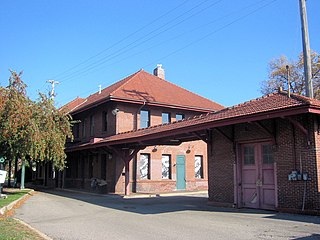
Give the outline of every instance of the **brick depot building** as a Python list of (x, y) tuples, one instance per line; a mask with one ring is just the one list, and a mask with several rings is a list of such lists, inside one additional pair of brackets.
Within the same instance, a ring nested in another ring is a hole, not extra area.
[[(113, 192), (117, 193), (132, 192), (165, 192), (179, 190), (208, 190), (207, 157), (207, 148), (206, 143), (198, 139), (186, 142), (175, 140), (161, 144), (156, 140), (152, 143), (148, 142), (147, 146), (141, 141), (133, 150), (123, 146), (119, 147), (105, 146), (96, 148), (94, 144), (123, 132), (136, 131), (142, 128), (152, 129), (157, 125), (168, 124), (175, 121), (179, 121), (199, 115), (214, 112), (223, 108), (222, 106), (173, 84), (164, 79), (164, 71), (160, 64), (154, 71), (154, 75), (141, 70), (114, 84), (93, 94), (86, 98), (77, 98), (62, 108), (67, 109), (76, 123), (73, 127), (74, 141), (67, 143), (66, 151), (67, 155), (67, 167), (64, 178), (64, 188), (77, 188), (98, 191), (102, 193)], [(61, 184), (57, 179), (56, 186)], [(47, 183), (50, 185), (50, 178)]]
[[(200, 139), (208, 145), (208, 173), (209, 199), (211, 203), (222, 206), (245, 207), (261, 209), (273, 209), (287, 211), (296, 211), (320, 213), (320, 101), (292, 94), (290, 98), (285, 92), (279, 92), (212, 113), (205, 114), (191, 119), (185, 119), (169, 124), (141, 129), (111, 136), (98, 141), (81, 145), (82, 149), (94, 149), (105, 148), (123, 151), (123, 160), (129, 164), (135, 151), (154, 144), (171, 144), (175, 142), (187, 142)], [(129, 186), (130, 173), (127, 167), (126, 176), (126, 187)]]

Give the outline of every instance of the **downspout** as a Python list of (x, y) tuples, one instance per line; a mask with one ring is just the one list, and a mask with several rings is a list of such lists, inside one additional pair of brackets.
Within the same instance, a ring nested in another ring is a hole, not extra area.
[(138, 109), (135, 116), (136, 120), (136, 123), (134, 127), (134, 130), (137, 130), (138, 128), (138, 114), (141, 110), (146, 104), (146, 101), (143, 101), (143, 103), (140, 107), (139, 109), (138, 107)]
[[(133, 187), (132, 191), (135, 192), (136, 192), (137, 184), (137, 154), (135, 154), (134, 158), (136, 159), (133, 162), (133, 179), (132, 177), (133, 183)], [(137, 130), (138, 128), (138, 115), (142, 108), (146, 105), (146, 101), (143, 101), (143, 104), (138, 108), (136, 113), (135, 115), (135, 119), (134, 130)]]

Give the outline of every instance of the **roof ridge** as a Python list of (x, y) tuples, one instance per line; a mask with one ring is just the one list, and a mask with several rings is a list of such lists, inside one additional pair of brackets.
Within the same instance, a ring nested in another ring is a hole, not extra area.
[(202, 96), (187, 89), (176, 84), (165, 79), (163, 79), (150, 73), (146, 72), (148, 74), (158, 78), (161, 79), (161, 80), (173, 85), (176, 87), (184, 90), (191, 94), (195, 95), (203, 99), (207, 99), (206, 100), (216, 104), (219, 106), (224, 108), (224, 106), (216, 102), (211, 100), (208, 98)]
[[(61, 107), (60, 106), (59, 111), (63, 109), (66, 109), (69, 113), (73, 111), (73, 110), (77, 108), (86, 102), (88, 100), (87, 96), (86, 98), (82, 98), (78, 96), (76, 98), (69, 102), (65, 104)], [(83, 101), (73, 107), (72, 109), (68, 109), (67, 107), (72, 103), (76, 102), (77, 100), (81, 100)]]
[(124, 81), (124, 83), (122, 84), (109, 94), (110, 96), (114, 94), (117, 91), (122, 88), (130, 82), (133, 78), (134, 77), (139, 73), (143, 71), (143, 69), (140, 69), (140, 70), (126, 77), (119, 81), (118, 82)]
[[(315, 99), (305, 96), (295, 93), (290, 93), (290, 96), (295, 98), (295, 99), (303, 102), (307, 104), (312, 104), (313, 100), (318, 100), (316, 99)], [(279, 93), (283, 95), (288, 95), (288, 92), (286, 91), (280, 91)]]
[[(229, 110), (234, 109), (240, 107), (241, 107), (246, 104), (252, 102), (258, 101), (265, 98), (269, 97), (273, 95), (275, 95), (279, 92), (272, 92), (274, 93), (270, 93), (257, 98), (246, 101), (243, 102), (235, 105), (229, 106), (217, 111), (210, 113), (210, 116), (212, 113), (212, 115), (216, 114)], [(208, 117), (208, 114), (207, 115)]]

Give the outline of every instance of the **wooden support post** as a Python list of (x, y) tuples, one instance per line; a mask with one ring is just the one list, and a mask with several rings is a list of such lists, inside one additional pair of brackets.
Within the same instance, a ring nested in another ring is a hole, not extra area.
[(129, 170), (130, 162), (133, 158), (140, 150), (144, 149), (144, 146), (143, 148), (139, 148), (135, 149), (129, 155), (129, 150), (125, 150), (124, 157), (123, 159), (125, 164), (125, 194), (126, 196), (131, 194), (130, 185), (129, 186), (130, 178)]
[(121, 158), (124, 163), (125, 167), (125, 195), (130, 195), (131, 192), (129, 182), (130, 184), (130, 172), (129, 170), (130, 162), (137, 153), (141, 150), (145, 148), (143, 145), (143, 147), (139, 147), (135, 149), (130, 153), (130, 149), (122, 149), (122, 153), (121, 150), (119, 148), (111, 147), (113, 146), (108, 146), (108, 148), (112, 150), (114, 152)]
[(130, 181), (129, 168), (130, 160), (126, 160), (125, 163), (125, 194), (126, 196), (130, 195), (131, 191), (130, 190), (129, 179)]

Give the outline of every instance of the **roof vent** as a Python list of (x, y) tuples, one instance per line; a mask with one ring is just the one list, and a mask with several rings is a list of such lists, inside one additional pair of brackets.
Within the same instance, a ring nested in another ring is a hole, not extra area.
[(157, 64), (157, 67), (154, 69), (153, 74), (158, 77), (162, 79), (165, 79), (165, 72), (163, 68), (162, 69), (162, 64)]
[(99, 94), (101, 94), (102, 89), (102, 85), (97, 86), (99, 87)]

